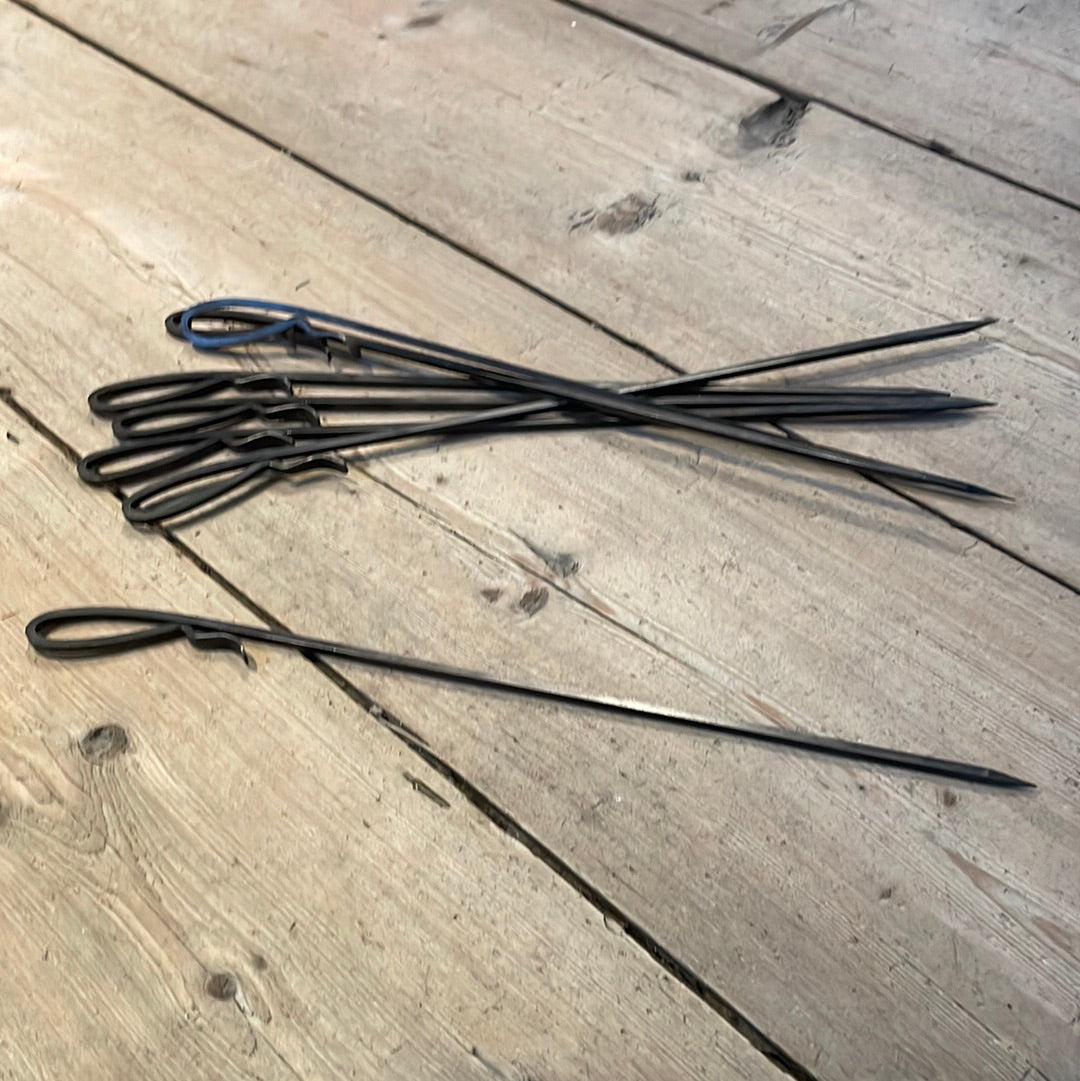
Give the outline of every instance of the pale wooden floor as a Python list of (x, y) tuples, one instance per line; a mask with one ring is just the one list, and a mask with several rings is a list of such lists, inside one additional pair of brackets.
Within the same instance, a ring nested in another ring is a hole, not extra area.
[[(694, 1078), (1075, 1081), (1080, 1075), (1080, 727), (1077, 715), (1077, 493), (1079, 33), (1070, 3), (807, 6), (636, 0), (343, 0), (279, 5), (45, 1), (40, 12), (0, 0), (0, 341), (3, 574), (0, 739), (0, 1078)], [(471, 443), (371, 459), (345, 477), (276, 488), (215, 518), (144, 536), (124, 525), (114, 496), (79, 485), (68, 457), (107, 442), (84, 397), (98, 383), (201, 362), (160, 330), (167, 311), (222, 293), (294, 299), (582, 377), (632, 379), (830, 341), (987, 312), (1002, 320), (967, 346), (918, 351), (873, 368), (872, 379), (945, 386), (1001, 403), (975, 423), (826, 436), (1012, 492), (1013, 507), (907, 497), (837, 473), (791, 470), (760, 454), (607, 435)], [(68, 667), (31, 656), (22, 625), (45, 607), (93, 603), (167, 607), (250, 620), (260, 609), (298, 629), (576, 688), (978, 760), (1037, 781), (1033, 794), (1003, 795), (676, 736), (343, 668), (337, 683), (301, 659), (258, 650), (258, 672), (180, 649)], [(354, 686), (424, 738), (423, 758), (348, 696)], [(808, 109), (768, 109), (780, 87), (813, 99)]]

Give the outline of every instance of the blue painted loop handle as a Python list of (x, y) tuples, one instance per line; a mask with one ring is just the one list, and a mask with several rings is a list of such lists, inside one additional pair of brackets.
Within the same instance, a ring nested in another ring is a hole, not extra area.
[[(460, 360), (480, 362), (496, 370), (512, 375), (535, 375), (528, 369), (479, 354), (329, 313), (288, 304), (253, 298), (219, 298), (194, 304), (177, 315), (176, 333), (198, 349), (205, 351), (285, 338), (292, 332), (316, 340), (345, 342), (341, 330), (368, 337), (372, 346), (389, 343)], [(256, 315), (260, 325), (248, 329), (210, 334), (201, 332), (192, 326), (193, 321), (200, 318), (243, 319), (246, 312)], [(316, 327), (310, 321), (334, 326), (338, 332)]]
[[(291, 331), (313, 339), (340, 340), (340, 335), (314, 328), (306, 320), (321, 313), (250, 298), (223, 298), (195, 304), (180, 313), (179, 324), (180, 335), (197, 349), (207, 351), (287, 338)], [(260, 325), (241, 330), (205, 333), (192, 326), (193, 319), (212, 318), (223, 313), (242, 316), (244, 311), (275, 315), (280, 317)]]

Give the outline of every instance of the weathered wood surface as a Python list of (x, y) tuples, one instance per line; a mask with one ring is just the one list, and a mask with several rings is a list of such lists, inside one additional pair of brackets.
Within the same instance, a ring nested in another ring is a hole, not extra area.
[(0, 626), (0, 882), (4, 916), (0, 942), (0, 1078), (401, 1078), (506, 1079), (587, 1077), (781, 1080), (781, 1072), (527, 850), (496, 829), (445, 781), (302, 658), (256, 648), (257, 673), (232, 660), (190, 653), (181, 644), (141, 655), (65, 665), (32, 655), (22, 631), (28, 615), (80, 599), (190, 610), (251, 622), (251, 614), (162, 539), (141, 537), (120, 522), (113, 497), (80, 488), (67, 460), (0, 403), (0, 536), (6, 565)]
[[(49, 1), (43, 7), (79, 31), (541, 289), (601, 324), (689, 369), (946, 319), (992, 314), (1004, 320), (983, 338), (1008, 343), (917, 371), (933, 385), (1001, 401), (998, 412), (970, 425), (937, 427), (930, 435), (904, 426), (873, 433), (874, 452), (981, 481), (1020, 500), (1017, 511), (928, 497), (947, 514), (1062, 578), (1080, 585), (1080, 533), (1069, 510), (1075, 503), (1080, 215), (823, 109), (812, 107), (790, 131), (778, 116), (748, 122), (775, 94), (546, 0), (474, 0), (437, 6), (377, 0), (270, 6), (253, 20), (249, 5), (232, 0), (193, 13), (188, 0), (127, 0), (104, 7), (82, 0)], [(446, 328), (454, 341), (477, 340), (473, 319)], [(368, 293), (352, 292), (348, 309), (359, 314), (369, 309)], [(346, 252), (337, 235), (324, 254), (330, 262)], [(889, 378), (911, 381), (902, 365)]]
[[(345, 478), (284, 488), (182, 531), (189, 544), (243, 590), (296, 627), (560, 684), (891, 743), (986, 761), (1038, 781), (1037, 793), (1013, 798), (873, 774), (729, 744), (694, 741), (354, 671), (356, 682), (423, 735), (429, 744), (820, 1078), (1017, 1079), (1035, 1068), (1053, 1081), (1069, 1077), (1077, 1060), (1077, 764), (1075, 595), (879, 489), (821, 474), (809, 485), (779, 470), (734, 470), (724, 484), (714, 474), (739, 457), (616, 437), (558, 437), (537, 446), (507, 440), (389, 457)], [(87, 419), (82, 395), (104, 380), (201, 363), (159, 330), (162, 313), (194, 297), (236, 291), (282, 295), (306, 280), (305, 298), (417, 331), (595, 378), (636, 377), (658, 370), (638, 355), (261, 145), (21, 15), (7, 15), (3, 109), (24, 121), (8, 128), (1, 224), (6, 349), (0, 363), (20, 401), (82, 451), (101, 444), (105, 432)], [(100, 596), (90, 582), (70, 602)]]
[(800, 7), (784, 0), (586, 0), (582, 5), (804, 96), (820, 100), (1063, 199), (1080, 203), (1080, 119), (1078, 115), (1080, 76), (1080, 19), (1074, 0), (1045, 0), (1029, 3), (995, 0), (956, 0), (928, 5), (914, 0), (868, 3), (856, 0)]

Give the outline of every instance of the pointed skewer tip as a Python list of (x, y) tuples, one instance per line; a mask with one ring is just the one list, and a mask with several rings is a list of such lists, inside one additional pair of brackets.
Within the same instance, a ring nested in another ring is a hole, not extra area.
[(995, 324), (999, 321), (997, 317), (986, 316), (975, 320), (968, 321), (967, 326), (973, 331), (991, 325)]
[(1035, 783), (995, 770), (987, 770), (987, 780), (1002, 787), (1008, 787), (1022, 789), (1034, 789), (1038, 787)]
[(975, 484), (964, 482), (961, 488), (956, 490), (960, 490), (963, 494), (978, 498), (991, 499), (1007, 503), (1013, 503), (1015, 500), (1010, 496)]

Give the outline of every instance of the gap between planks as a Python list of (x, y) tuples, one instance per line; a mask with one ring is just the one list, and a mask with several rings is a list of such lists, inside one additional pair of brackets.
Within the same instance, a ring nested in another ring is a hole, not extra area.
[[(446, 760), (433, 751), (408, 726), (325, 660), (304, 654), (304, 659), (449, 783), (471, 805), (504, 834), (524, 847), (601, 915), (605, 923), (614, 923), (635, 945), (725, 1021), (758, 1052), (795, 1081), (819, 1081), (816, 1076), (734, 1006), (732, 1002), (676, 956), (602, 892)], [(266, 625), (291, 633), (290, 628), (164, 526), (154, 526), (145, 531), (154, 534)], [(0, 388), (0, 401), (75, 466), (81, 458), (75, 448), (24, 405), (7, 388)], [(116, 485), (108, 485), (109, 493), (119, 502), (122, 494)]]
[[(287, 155), (292, 161), (490, 271), (623, 346), (679, 375), (688, 371), (661, 354), (488, 257), (303, 154), (298, 153), (266, 133), (202, 99), (25, 0), (8, 0), (13, 6), (22, 9), (104, 57), (274, 151)], [(807, 96), (698, 51), (577, 0), (553, 0), (559, 4), (604, 22), (690, 59), (727, 72), (795, 100), (817, 103), (871, 128), (925, 150), (929, 150), (1030, 193), (1043, 196), (1070, 209), (1080, 210), (1078, 205), (957, 156), (822, 99)], [(1020, 565), (1034, 571), (1077, 595), (1080, 586), (987, 534), (913, 494), (868, 474), (864, 478), (945, 524), (988, 545)], [(388, 483), (384, 486), (404, 497), (403, 493)]]

